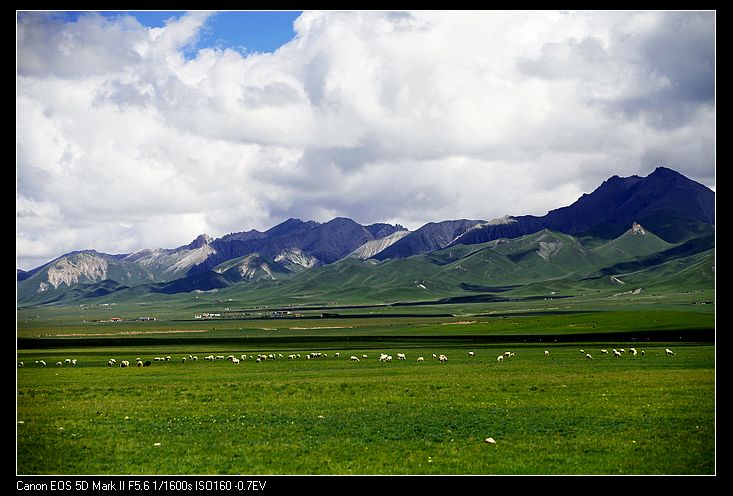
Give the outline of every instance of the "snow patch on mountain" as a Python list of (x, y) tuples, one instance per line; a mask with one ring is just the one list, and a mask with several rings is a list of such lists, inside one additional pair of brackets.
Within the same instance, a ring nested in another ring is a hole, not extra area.
[(159, 279), (168, 279), (185, 274), (192, 267), (202, 263), (217, 252), (211, 245), (212, 239), (203, 233), (189, 244), (173, 249), (142, 250), (126, 256), (125, 260), (133, 261), (150, 270), (159, 274)]
[(307, 255), (300, 248), (289, 248), (281, 251), (274, 259), (274, 261), (279, 263), (286, 262), (292, 263), (307, 268), (312, 268), (318, 265), (319, 261), (316, 257)]
[(359, 258), (359, 259), (364, 260), (369, 259), (401, 239), (411, 232), (407, 230), (400, 230), (402, 231), (397, 231), (390, 235), (379, 239), (368, 241), (350, 253), (347, 257)]
[[(58, 260), (48, 268), (46, 282), (56, 289), (62, 284), (69, 286), (78, 283), (80, 278), (85, 277), (92, 281), (99, 281), (107, 278), (108, 266), (108, 261), (92, 253), (78, 253), (73, 260), (69, 257), (65, 257)], [(42, 284), (38, 291), (45, 291), (49, 287)]]
[(494, 225), (498, 225), (516, 223), (517, 221), (516, 219), (511, 216), (507, 215), (502, 217), (493, 219), (485, 223), (479, 225), (481, 226)]
[(555, 255), (561, 250), (563, 246), (563, 242), (559, 240), (552, 241), (539, 241), (539, 248), (537, 251), (538, 255), (546, 261), (548, 261), (551, 257)]

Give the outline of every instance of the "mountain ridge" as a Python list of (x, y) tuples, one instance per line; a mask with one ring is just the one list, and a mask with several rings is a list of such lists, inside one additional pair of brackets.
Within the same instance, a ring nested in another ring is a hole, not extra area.
[[(216, 240), (202, 233), (189, 243), (172, 249), (141, 250), (127, 254), (104, 254), (91, 249), (70, 252), (34, 269), (16, 272), (17, 296), (19, 304), (64, 299), (63, 292), (85, 284), (77, 293), (82, 295), (96, 284), (109, 281), (95, 290), (103, 293), (148, 284), (151, 291), (173, 293), (182, 291), (222, 289), (233, 283), (288, 279), (315, 268), (331, 265), (347, 258), (370, 259), (383, 263), (394, 260), (436, 253), (431, 263), (443, 260), (444, 256), (437, 252), (452, 247), (479, 245), (492, 241), (500, 243), (537, 233), (555, 238), (540, 242), (539, 248), (511, 254), (518, 261), (525, 257), (534, 260), (534, 251), (548, 260), (561, 251), (563, 243), (576, 245), (575, 241), (560, 241), (557, 233), (595, 240), (596, 247), (579, 247), (597, 250), (607, 258), (623, 257), (628, 249), (636, 256), (650, 256), (697, 239), (707, 239), (714, 231), (715, 192), (667, 168), (659, 167), (648, 176), (610, 177), (592, 192), (584, 194), (570, 205), (549, 211), (545, 216), (506, 216), (488, 221), (477, 219), (464, 219), (429, 222), (412, 232), (397, 224), (377, 223), (362, 225), (346, 217), (337, 217), (325, 223), (290, 218), (264, 231), (253, 230), (227, 234)], [(647, 240), (643, 245), (626, 241), (621, 237), (634, 230)], [(709, 241), (688, 244), (689, 251), (709, 249)]]

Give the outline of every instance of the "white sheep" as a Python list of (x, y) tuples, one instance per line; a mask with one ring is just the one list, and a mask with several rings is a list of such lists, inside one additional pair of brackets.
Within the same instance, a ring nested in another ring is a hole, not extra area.
[(77, 362), (77, 359), (72, 359), (71, 364), (73, 365), (71, 366), (76, 366)]
[(186, 363), (187, 358), (186, 357), (182, 357), (182, 363)]
[(433, 352), (432, 357), (433, 359), (437, 359), (438, 358), (436, 354), (434, 353)]
[(23, 368), (24, 366), (24, 362), (22, 361), (21, 360), (18, 364), (18, 368)]
[(616, 357), (621, 357), (621, 353), (617, 350), (614, 349), (613, 352), (613, 356)]
[(47, 364), (46, 363), (44, 360), (40, 360), (39, 363), (44, 367), (46, 367)]
[(72, 359), (68, 358), (64, 360), (64, 363), (69, 364), (71, 364), (71, 360)]
[(394, 358), (390, 355), (388, 355), (386, 359), (386, 361), (391, 362), (393, 359)]
[(633, 354), (631, 355), (636, 356), (637, 354), (637, 350), (634, 348), (630, 348), (629, 351)]
[(447, 355), (441, 354), (438, 358), (441, 363), (444, 363), (448, 361)]
[(64, 364), (60, 361), (58, 361), (57, 363), (56, 361), (56, 366), (58, 367), (62, 367), (63, 365)]
[(544, 353), (545, 356), (549, 356), (549, 351), (547, 350), (545, 350)]
[(357, 356), (353, 355), (350, 358), (351, 361), (354, 362), (360, 362), (359, 358)]
[(618, 350), (622, 353), (626, 353), (626, 350), (623, 348), (621, 348)]
[(397, 356), (398, 360), (406, 360), (406, 355), (403, 353), (397, 353)]
[(121, 361), (119, 366), (122, 368), (130, 367), (129, 366), (129, 361), (125, 360)]
[(497, 362), (502, 362), (504, 359), (504, 355), (499, 355), (497, 358)]
[(510, 357), (512, 353), (510, 351), (506, 351), (504, 354), (505, 357)]
[(136, 366), (138, 367), (142, 367), (143, 366), (143, 362), (142, 361), (138, 359), (136, 362)]
[(165, 361), (170, 361), (171, 359), (171, 357), (170, 356), (166, 356), (165, 359)]
[(334, 355), (335, 358), (339, 358), (340, 357), (340, 353), (338, 352), (337, 351)]
[(387, 361), (388, 354), (382, 353), (379, 358), (379, 361), (383, 362)]
[(233, 358), (232, 361), (233, 364), (239, 364), (240, 362), (240, 360), (236, 358)]
[(641, 356), (643, 357), (645, 355), (645, 351), (643, 350), (641, 350)]
[(290, 354), (289, 356), (288, 354), (288, 359), (291, 360), (295, 359), (296, 357), (296, 355), (294, 354)]
[(363, 354), (362, 357), (363, 359), (367, 359), (368, 357), (368, 355), (367, 354)]
[(471, 351), (468, 352), (469, 357), (475, 357), (475, 352)]
[(593, 358), (590, 353), (587, 353), (586, 356), (586, 358), (590, 359), (594, 359)]
[(424, 362), (424, 358), (425, 357), (421, 356), (417, 358), (417, 362)]
[(600, 350), (601, 354), (608, 354), (608, 350), (606, 349), (602, 349)]
[(198, 357), (197, 356), (193, 356), (192, 359), (194, 361), (198, 361)]
[(583, 349), (578, 350), (581, 352), (579, 353), (585, 353), (585, 350)]
[(671, 356), (676, 354), (671, 350), (668, 348), (666, 350), (665, 348), (665, 353), (667, 356)]

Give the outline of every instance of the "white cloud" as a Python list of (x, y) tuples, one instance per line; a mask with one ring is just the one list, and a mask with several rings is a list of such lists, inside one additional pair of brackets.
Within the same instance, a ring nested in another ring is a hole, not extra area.
[(660, 162), (696, 180), (714, 185), (714, 13), (616, 12), (419, 12), (306, 12), (295, 21), (296, 38), (273, 53), (244, 54), (231, 50), (191, 49), (212, 14), (196, 12), (173, 19), (161, 28), (147, 29), (131, 17), (107, 18), (89, 13), (70, 23), (44, 13), (22, 13), (17, 20), (17, 246), (19, 266), (26, 269), (73, 249), (91, 248), (112, 253), (185, 244), (202, 232), (215, 236), (254, 228), (266, 229), (290, 216), (323, 221), (346, 215), (363, 224), (387, 220), (415, 228), (427, 222), (459, 218), (489, 219), (506, 215), (536, 214), (568, 204), (612, 175), (647, 175)]

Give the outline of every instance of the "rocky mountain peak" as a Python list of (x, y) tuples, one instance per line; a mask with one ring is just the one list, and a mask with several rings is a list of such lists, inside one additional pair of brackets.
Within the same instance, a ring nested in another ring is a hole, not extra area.
[(639, 224), (636, 222), (634, 222), (629, 232), (632, 235), (636, 235), (638, 234), (642, 235), (646, 235), (647, 234), (643, 227)]
[(202, 246), (210, 244), (214, 240), (206, 234), (201, 234), (185, 247), (189, 249), (194, 249), (202, 247)]

